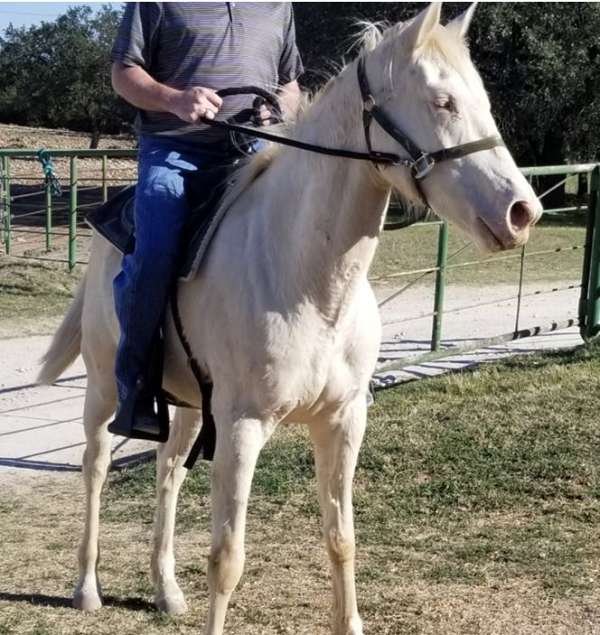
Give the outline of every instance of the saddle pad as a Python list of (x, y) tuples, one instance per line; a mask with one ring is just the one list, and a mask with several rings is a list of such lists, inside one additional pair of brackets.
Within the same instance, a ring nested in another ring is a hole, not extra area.
[[(197, 273), (209, 248), (212, 239), (227, 210), (220, 203), (235, 173), (243, 164), (242, 159), (235, 162), (200, 171), (187, 179), (185, 184), (186, 196), (192, 210), (186, 227), (183, 232), (184, 241), (181, 252), (181, 262), (178, 268), (178, 277), (185, 281), (191, 280)], [(123, 254), (131, 253), (135, 246), (134, 209), (135, 184), (125, 188), (97, 209), (88, 213), (85, 220), (91, 227), (97, 231)]]

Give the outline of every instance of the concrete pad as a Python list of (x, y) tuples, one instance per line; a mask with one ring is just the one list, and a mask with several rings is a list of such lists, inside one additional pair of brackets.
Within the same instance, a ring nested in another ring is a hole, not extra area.
[[(0, 439), (0, 477), (19, 471), (59, 472), (81, 470), (85, 439), (82, 420), (86, 383), (85, 367), (80, 357), (54, 386), (36, 386), (35, 381), (39, 367), (39, 359), (50, 343), (51, 336), (38, 336), (26, 338), (11, 338), (0, 340)], [(114, 437), (112, 443), (112, 453), (113, 465), (121, 466), (136, 461), (149, 452), (154, 451), (156, 444)]]

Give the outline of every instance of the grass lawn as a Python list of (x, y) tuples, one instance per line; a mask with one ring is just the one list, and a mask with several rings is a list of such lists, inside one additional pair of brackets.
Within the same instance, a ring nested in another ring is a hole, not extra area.
[[(395, 272), (421, 269), (436, 266), (438, 225), (417, 225), (404, 229), (385, 232), (370, 273), (373, 278), (384, 278)], [(485, 287), (490, 284), (509, 283), (518, 280), (520, 265), (519, 250), (497, 254), (487, 257), (471, 245), (455, 257), (450, 257), (469, 242), (455, 229), (451, 227), (448, 249), (448, 265), (490, 259), (486, 263), (468, 267), (449, 268), (447, 272), (447, 283)], [(533, 256), (526, 260), (524, 279), (528, 282), (580, 280), (583, 254), (583, 249), (569, 250), (562, 252)], [(558, 226), (553, 224), (542, 225), (532, 228), (526, 253), (530, 253), (574, 246), (583, 246), (585, 239), (585, 227), (573, 225)], [(410, 280), (410, 276), (395, 279), (397, 285)], [(514, 256), (508, 260), (493, 260), (507, 256)]]
[[(590, 634), (600, 632), (600, 346), (573, 352), (526, 357), (480, 368), (476, 371), (412, 383), (381, 393), (369, 413), (369, 425), (356, 477), (355, 498), (359, 603), (367, 634)], [(0, 596), (0, 633), (116, 633), (197, 633), (205, 621), (207, 596), (205, 580), (210, 508), (207, 465), (196, 466), (183, 486), (178, 522), (178, 572), (191, 612), (173, 620), (150, 609), (151, 589), (148, 581), (149, 541), (153, 510), (153, 464), (113, 474), (104, 499), (101, 576), (109, 606), (94, 615), (82, 615), (67, 607), (75, 576), (75, 551), (81, 527), (81, 484), (73, 477), (37, 482), (19, 495), (5, 489), (0, 493), (2, 582)], [(255, 635), (287, 633), (326, 634), (330, 599), (327, 565), (320, 539), (312, 456), (303, 430), (292, 427), (278, 431), (261, 456), (250, 506), (246, 571), (228, 615), (228, 633)]]
[(71, 300), (83, 271), (82, 267), (77, 267), (73, 273), (69, 273), (66, 265), (58, 265), (51, 263), (0, 257), (0, 325), (4, 322), (19, 322), (30, 320), (42, 320), (63, 315)]

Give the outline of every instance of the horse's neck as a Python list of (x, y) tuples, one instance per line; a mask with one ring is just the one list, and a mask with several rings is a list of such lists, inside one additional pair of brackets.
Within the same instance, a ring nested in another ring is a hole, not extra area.
[[(326, 157), (302, 151), (285, 149), (268, 172), (269, 205), (266, 210), (270, 239), (270, 264), (276, 268), (280, 283), (286, 284), (293, 294), (308, 298), (328, 321), (336, 323), (352, 299), (354, 292), (365, 278), (376, 249), (383, 215), (387, 207), (390, 191), (377, 179), (373, 166), (366, 162), (334, 157)], [(325, 94), (312, 107), (294, 133), (295, 138), (325, 146), (365, 150), (359, 89), (353, 74), (346, 73), (330, 85)]]

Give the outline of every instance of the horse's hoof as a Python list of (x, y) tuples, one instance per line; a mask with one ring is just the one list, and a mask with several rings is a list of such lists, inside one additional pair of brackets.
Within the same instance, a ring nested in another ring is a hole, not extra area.
[(77, 609), (89, 612), (97, 610), (102, 607), (102, 601), (99, 595), (95, 592), (76, 591), (73, 598), (73, 607)]
[(157, 609), (170, 615), (180, 615), (184, 613), (188, 610), (187, 604), (182, 593), (174, 594), (167, 596), (161, 596), (155, 599), (155, 604)]
[(348, 620), (344, 620), (343, 624), (339, 624), (338, 628), (334, 628), (334, 633), (341, 635), (363, 635), (363, 627), (361, 618), (357, 616)]

